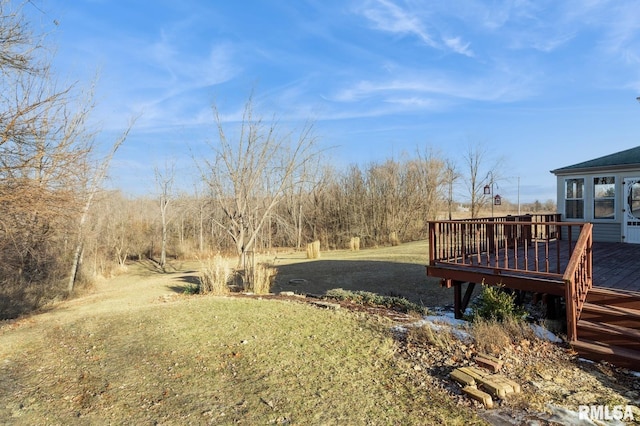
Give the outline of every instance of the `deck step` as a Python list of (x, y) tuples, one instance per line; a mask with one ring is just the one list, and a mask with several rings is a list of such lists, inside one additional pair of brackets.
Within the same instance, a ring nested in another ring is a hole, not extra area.
[(580, 319), (592, 322), (598, 322), (611, 324), (633, 329), (640, 330), (640, 310), (631, 309), (617, 306), (603, 305), (591, 303), (585, 303), (583, 306)]
[(638, 370), (640, 365), (640, 351), (631, 350), (626, 348), (622, 348), (614, 345), (606, 345), (596, 342), (582, 339), (577, 341), (571, 342), (571, 346), (581, 357), (595, 361), (606, 361), (614, 364), (620, 367), (627, 368), (633, 370)]
[(640, 352), (640, 330), (625, 327), (607, 323), (594, 322), (580, 319), (577, 324), (578, 338), (599, 342), (608, 345), (613, 345), (630, 349)]
[(640, 293), (628, 291), (607, 289), (602, 287), (592, 287), (587, 294), (586, 303), (612, 306), (640, 311)]

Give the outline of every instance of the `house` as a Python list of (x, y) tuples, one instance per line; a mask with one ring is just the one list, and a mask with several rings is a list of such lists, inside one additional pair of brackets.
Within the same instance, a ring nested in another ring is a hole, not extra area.
[(601, 242), (622, 242), (640, 244), (640, 146), (572, 165), (550, 171), (557, 177), (557, 206), (564, 222), (591, 222), (593, 226), (593, 240)]

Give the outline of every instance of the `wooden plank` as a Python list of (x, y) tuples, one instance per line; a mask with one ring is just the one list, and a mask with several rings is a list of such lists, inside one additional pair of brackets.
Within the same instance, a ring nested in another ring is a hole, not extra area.
[(490, 395), (478, 389), (474, 386), (467, 386), (463, 388), (463, 392), (472, 398), (481, 402), (485, 407), (489, 409), (493, 408), (493, 401)]
[(600, 323), (584, 320), (580, 320), (577, 325), (579, 337), (605, 344), (618, 346), (638, 351), (640, 351), (640, 330), (629, 328), (607, 323)]
[(532, 277), (522, 277), (507, 275), (498, 275), (487, 272), (464, 269), (458, 269), (450, 267), (429, 266), (427, 270), (427, 275), (431, 277), (437, 277), (456, 281), (465, 282), (484, 283), (488, 285), (503, 285), (508, 288), (519, 290), (551, 294), (560, 296), (564, 296), (565, 292), (565, 286), (562, 282), (543, 279), (536, 279)]
[(580, 319), (595, 322), (604, 322), (629, 328), (640, 329), (640, 310), (602, 304), (585, 303), (582, 312)]
[(582, 357), (596, 361), (607, 361), (615, 364), (621, 367), (627, 368), (635, 370), (640, 363), (640, 352), (614, 346), (599, 344), (596, 342), (585, 340), (579, 340), (571, 343), (571, 345), (576, 352)]
[(450, 377), (455, 381), (460, 384), (464, 386), (475, 386), (476, 382), (474, 378), (462, 371), (458, 369), (455, 369), (450, 373)]
[(593, 287), (587, 295), (587, 303), (613, 306), (628, 309), (640, 310), (640, 292), (632, 291), (618, 290), (599, 287)]

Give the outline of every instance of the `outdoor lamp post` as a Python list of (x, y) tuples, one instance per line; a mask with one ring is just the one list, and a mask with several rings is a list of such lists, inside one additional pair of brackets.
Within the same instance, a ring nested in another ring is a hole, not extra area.
[(484, 194), (486, 195), (490, 195), (491, 197), (491, 216), (493, 219), (494, 215), (494, 205), (501, 205), (501, 196), (499, 195), (494, 195), (494, 188), (493, 175), (491, 175), (492, 179), (491, 178), (490, 184), (486, 184), (484, 187)]
[(494, 215), (494, 206), (493, 187), (493, 179), (490, 183), (484, 186), (484, 194), (486, 195), (490, 195), (491, 197), (491, 216), (493, 219)]

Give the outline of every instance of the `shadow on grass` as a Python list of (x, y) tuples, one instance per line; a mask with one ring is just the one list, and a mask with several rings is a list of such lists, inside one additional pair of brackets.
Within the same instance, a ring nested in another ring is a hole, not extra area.
[(188, 271), (179, 276), (174, 278), (173, 281), (185, 284), (179, 285), (181, 284), (171, 285), (167, 286), (167, 288), (176, 293), (184, 293), (189, 287), (198, 286), (201, 284), (200, 277), (193, 274), (197, 271)]
[(427, 277), (425, 266), (413, 263), (405, 263), (382, 261), (360, 260), (315, 260), (299, 263), (283, 265), (274, 265), (278, 271), (272, 291), (276, 293), (282, 291), (293, 291), (300, 294), (322, 295), (328, 290), (338, 288), (354, 291), (367, 291), (382, 295), (401, 297), (418, 304), (428, 307), (451, 305), (453, 301), (453, 293), (444, 289), (439, 285), (439, 281)]

